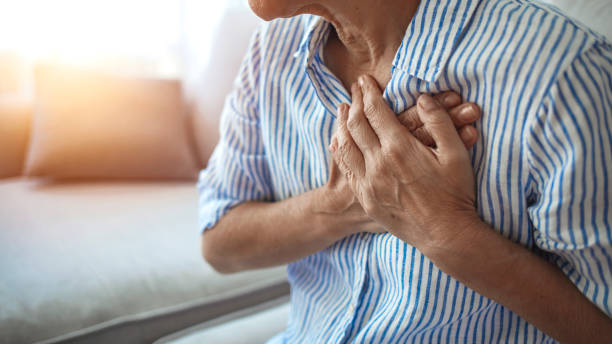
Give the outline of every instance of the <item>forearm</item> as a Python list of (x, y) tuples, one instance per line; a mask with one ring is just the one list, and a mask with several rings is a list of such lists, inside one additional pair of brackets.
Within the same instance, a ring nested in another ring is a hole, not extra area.
[(612, 320), (587, 299), (562, 272), (559, 268), (542, 259), (523, 247), (501, 236), (486, 224), (480, 221), (470, 221), (471, 230), (461, 231), (470, 235), (459, 235), (438, 247), (427, 249), (425, 254), (441, 269), (476, 291), (507, 307), (544, 332), (563, 343), (609, 343), (612, 336)]
[(351, 227), (350, 219), (325, 212), (322, 203), (322, 189), (316, 189), (292, 198), (277, 202), (246, 202), (229, 211), (213, 228), (207, 230), (202, 237), (202, 250), (205, 258), (216, 270), (226, 273), (286, 264), (295, 261), (324, 249), (350, 233), (346, 229)]

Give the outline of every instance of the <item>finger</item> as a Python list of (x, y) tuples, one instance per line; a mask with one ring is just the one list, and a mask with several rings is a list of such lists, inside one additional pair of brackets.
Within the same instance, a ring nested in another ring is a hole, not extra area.
[[(418, 115), (418, 112), (416, 106), (413, 106), (399, 115), (398, 118), (401, 124), (405, 126), (409, 131), (414, 132), (418, 128), (422, 127), (423, 125)], [(460, 106), (461, 102), (461, 98), (458, 94), (453, 91), (448, 91), (436, 95), (433, 97), (437, 100), (447, 109), (452, 109)], [(476, 120), (471, 120), (473, 121), (467, 123), (471, 123)], [(462, 123), (461, 125), (468, 124), (466, 123)]]
[[(365, 157), (370, 152), (380, 147), (380, 144), (376, 135), (365, 116), (363, 109), (363, 96), (360, 88), (357, 84), (353, 84), (351, 88), (352, 94), (352, 103), (348, 112), (347, 127), (354, 141)], [(347, 107), (346, 103), (341, 105), (342, 106)]]
[(424, 127), (419, 127), (421, 128), (418, 128), (413, 132), (412, 133), (423, 145), (434, 148), (436, 147), (436, 144), (434, 140), (428, 130)]
[(352, 172), (342, 161), (337, 151), (334, 150), (332, 153), (333, 162), (332, 163), (332, 169), (330, 172), (330, 183), (334, 177), (333, 183), (337, 183), (341, 180), (337, 174), (339, 173), (342, 175), (346, 176), (347, 180), (349, 181), (349, 185), (352, 185), (354, 181), (354, 177)]
[(472, 103), (465, 103), (454, 107), (448, 111), (450, 115), (455, 126), (458, 128), (465, 126), (465, 125), (473, 123), (479, 119), (481, 114), (480, 109), (476, 104)]
[(389, 107), (389, 106), (383, 98), (380, 90), (375, 80), (370, 75), (364, 75), (359, 78), (359, 83), (362, 89), (364, 106), (364, 112), (367, 119), (379, 139), (380, 143), (383, 144), (383, 140), (391, 141), (400, 136), (405, 134), (405, 129), (398, 119), (395, 113)]
[(357, 176), (363, 176), (365, 173), (365, 167), (363, 155), (353, 140), (347, 127), (348, 113), (348, 106), (340, 106), (338, 109), (338, 128), (335, 135), (337, 142), (337, 146), (333, 154), (338, 162), (340, 167), (344, 165)]
[(422, 127), (423, 125), (418, 115), (417, 108), (413, 106), (399, 115), (398, 119), (403, 126), (407, 128), (410, 132), (414, 132), (418, 128)]
[(448, 91), (435, 95), (434, 97), (441, 105), (447, 109), (449, 109), (460, 105), (462, 102), (461, 96), (457, 93), (453, 91)]
[(443, 152), (447, 153), (465, 151), (465, 148), (461, 139), (458, 134), (456, 129), (447, 111), (434, 99), (430, 95), (423, 94), (417, 99), (419, 115), (424, 125), (428, 130), (435, 142), (437, 147)]
[[(334, 158), (330, 163), (330, 171), (328, 183), (331, 186), (337, 185), (340, 182), (341, 178), (340, 178), (343, 174), (343, 172), (339, 169), (338, 164)], [(332, 151), (332, 158), (333, 156), (333, 149)]]
[[(332, 145), (331, 148), (332, 155), (332, 159), (329, 183), (331, 184), (337, 184), (341, 182), (341, 176), (344, 176), (348, 182), (350, 186), (354, 188), (356, 183), (355, 177), (353, 173), (349, 167), (343, 162), (337, 150), (337, 145)], [(332, 140), (335, 142), (337, 142), (336, 136), (335, 134)]]
[(469, 149), (473, 147), (476, 142), (478, 137), (478, 133), (476, 129), (472, 126), (468, 125), (464, 126), (459, 129), (459, 134), (466, 148)]
[[(476, 128), (470, 125), (466, 125), (457, 129), (460, 137), (464, 144), (467, 149), (470, 149), (476, 143), (478, 136)], [(412, 133), (421, 143), (429, 147), (435, 148), (436, 144), (429, 131), (425, 126), (415, 129)]]

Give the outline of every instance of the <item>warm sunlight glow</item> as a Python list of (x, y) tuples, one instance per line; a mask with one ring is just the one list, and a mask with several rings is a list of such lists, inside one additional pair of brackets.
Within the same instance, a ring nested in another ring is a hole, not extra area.
[(44, 60), (59, 61), (63, 63), (96, 65), (129, 64), (131, 60), (140, 64), (155, 64), (156, 68), (176, 69), (177, 60), (180, 53), (181, 19), (183, 2), (179, 0), (44, 0), (0, 0), (0, 51), (12, 51), (31, 60)]

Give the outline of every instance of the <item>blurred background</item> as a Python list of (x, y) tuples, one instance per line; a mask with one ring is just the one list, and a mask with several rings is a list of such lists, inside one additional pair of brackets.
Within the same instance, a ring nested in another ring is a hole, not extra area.
[[(90, 118), (108, 117), (109, 113), (125, 118), (126, 113), (159, 111), (160, 106), (171, 107), (170, 111), (185, 121), (185, 137), (201, 168), (216, 144), (218, 117), (253, 28), (259, 21), (250, 11), (246, 0), (203, 1), (199, 0), (104, 0), (59, 0), (55, 1), (33, 0), (0, 0), (0, 115), (0, 135), (0, 143), (12, 148), (0, 150), (0, 177), (45, 175), (53, 177), (94, 177), (91, 173), (80, 171), (43, 173), (26, 160), (37, 155), (27, 153), (48, 142), (39, 142), (37, 132), (51, 132), (49, 127), (37, 128), (45, 119), (61, 117), (64, 124), (69, 124), (79, 114), (89, 113)], [(98, 104), (122, 103), (124, 107), (100, 109), (97, 117), (87, 106), (69, 115), (64, 111), (56, 111), (57, 106), (68, 106), (71, 101), (85, 101), (88, 96)], [(130, 82), (129, 88), (151, 99), (168, 97), (168, 88), (173, 89), (175, 97), (145, 109), (136, 100), (135, 95), (118, 95), (117, 85), (127, 86)], [(99, 173), (96, 177), (131, 177), (122, 173)], [(99, 133), (107, 133), (111, 121), (99, 122)], [(75, 122), (72, 132), (83, 130), (77, 127)], [(135, 177), (147, 177), (142, 173), (135, 173)], [(58, 93), (58, 87), (63, 87), (64, 91)]]
[(183, 59), (191, 53), (187, 44), (189, 40), (196, 39), (200, 62), (205, 65), (210, 50), (211, 36), (225, 9), (232, 6), (247, 6), (246, 1), (236, 0), (199, 1), (189, 0), (158, 0), (154, 1), (140, 0), (89, 0), (85, 1), (71, 0), (27, 0), (13, 1), (1, 0), (0, 8), (0, 92), (31, 92), (31, 78), (27, 78), (34, 63), (58, 63), (91, 68), (117, 73), (142, 76), (172, 78), (180, 77), (184, 71)]

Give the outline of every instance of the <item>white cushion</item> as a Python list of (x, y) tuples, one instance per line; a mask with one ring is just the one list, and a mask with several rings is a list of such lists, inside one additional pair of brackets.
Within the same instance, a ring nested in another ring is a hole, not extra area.
[[(221, 276), (203, 261), (199, 252), (200, 238), (197, 229), (197, 193), (194, 183), (174, 182), (104, 182), (50, 183), (17, 179), (6, 179), (0, 183), (0, 318), (0, 337), (10, 343), (29, 343), (59, 336), (84, 335), (88, 326), (96, 330), (127, 323), (135, 326), (122, 328), (124, 342), (150, 342), (164, 335), (231, 311), (279, 296), (287, 293), (287, 287), (280, 293), (271, 289), (287, 283), (285, 268), (278, 268)], [(168, 319), (172, 324), (160, 320), (163, 313), (180, 311), (181, 316)], [(184, 315), (189, 308), (206, 304), (213, 306), (200, 308), (199, 314)], [(154, 325), (148, 327), (143, 319), (156, 318)], [(257, 295), (263, 289), (267, 294)], [(224, 300), (229, 300), (227, 304), (219, 304)]]

